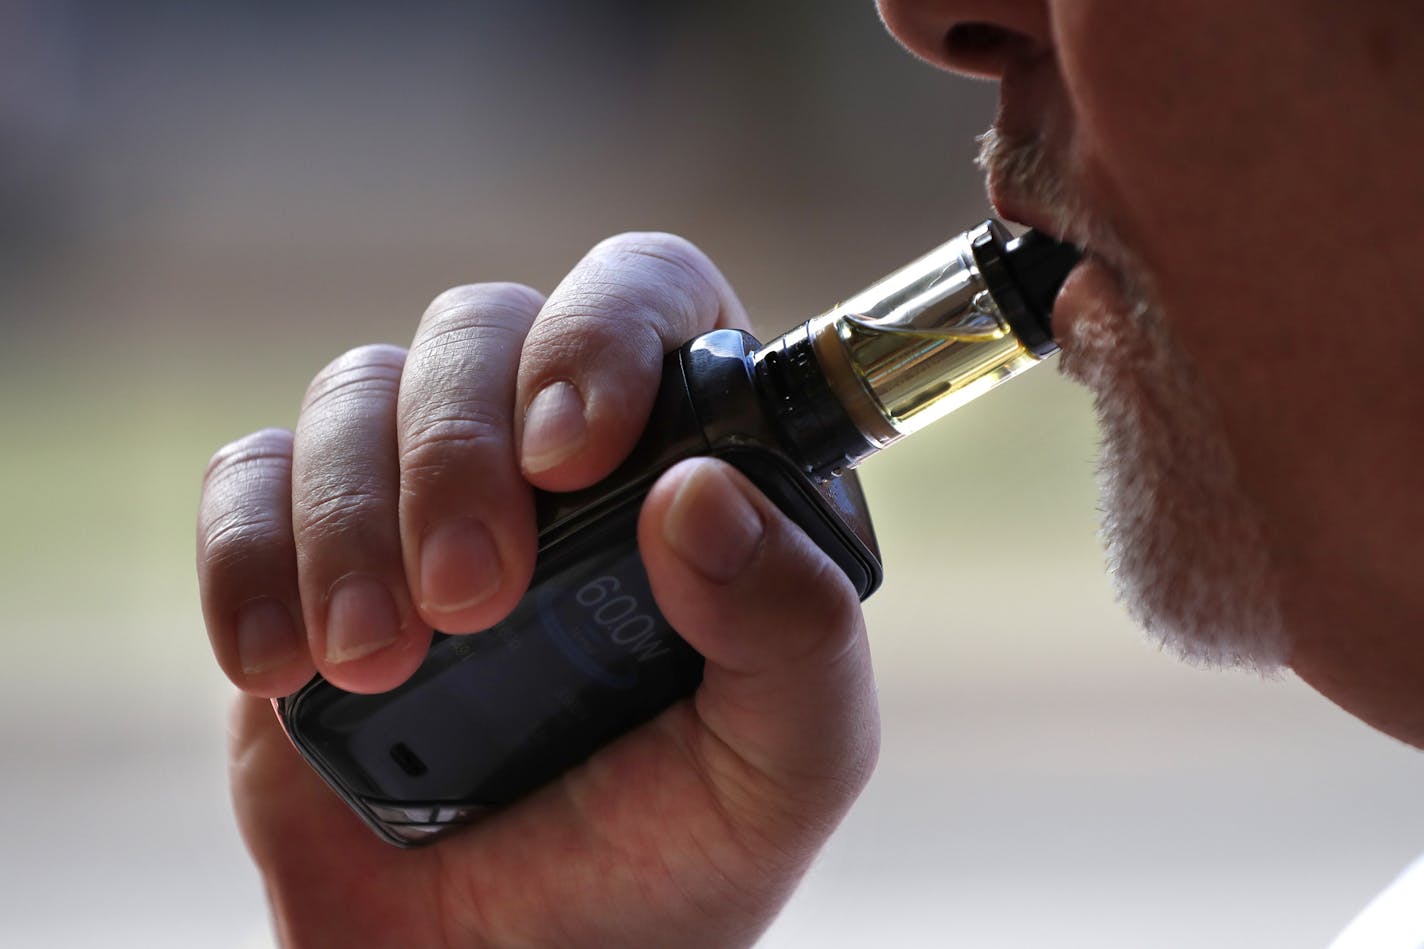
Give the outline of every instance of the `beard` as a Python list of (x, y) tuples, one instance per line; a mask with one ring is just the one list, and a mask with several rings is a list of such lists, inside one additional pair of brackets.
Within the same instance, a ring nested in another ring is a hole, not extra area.
[(1008, 140), (991, 130), (981, 137), (980, 166), (1006, 189), (1052, 214), (1058, 237), (1078, 245), (1085, 253), (1085, 267), (1104, 291), (1070, 322), (1062, 342), (1061, 372), (1092, 391), (1101, 438), (1098, 472), (1104, 538), (1109, 569), (1118, 597), (1152, 641), (1186, 660), (1203, 665), (1244, 667), (1268, 674), (1283, 666), (1288, 652), (1274, 572), (1257, 511), (1238, 481), (1236, 462), (1216, 406), (1188, 355), (1176, 345), (1142, 268), (1108, 225), (1075, 202), (1038, 140)]

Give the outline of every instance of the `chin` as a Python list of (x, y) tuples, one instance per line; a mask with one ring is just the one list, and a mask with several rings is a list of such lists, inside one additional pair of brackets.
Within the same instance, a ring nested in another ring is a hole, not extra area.
[(1061, 371), (1092, 391), (1101, 434), (1099, 473), (1104, 536), (1109, 567), (1118, 595), (1134, 619), (1160, 647), (1198, 665), (1247, 668), (1269, 676), (1285, 665), (1290, 646), (1284, 633), (1277, 584), (1256, 510), (1238, 485), (1235, 462), (1214, 407), (1187, 356), (1173, 345), (1166, 326), (1149, 293), (1123, 290), (1118, 287), (1081, 304), (1064, 330)]

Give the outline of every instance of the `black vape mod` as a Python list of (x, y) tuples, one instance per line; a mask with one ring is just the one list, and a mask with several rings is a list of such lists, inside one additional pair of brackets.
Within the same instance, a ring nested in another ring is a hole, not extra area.
[(986, 221), (818, 317), (763, 346), (743, 331), (716, 331), (696, 338), (669, 355), (646, 432), (627, 460), (609, 478), (582, 492), (539, 495), (539, 551), (532, 586), (509, 617), (484, 633), (436, 637), (426, 659), (409, 681), (384, 695), (349, 694), (318, 678), (274, 705), (292, 741), (307, 760), (379, 835), (395, 844), (425, 843), (519, 797), (582, 761), (595, 750), (694, 691), (701, 678), (703, 659), (670, 628), (655, 606), (637, 550), (635, 528), (641, 501), (659, 475), (678, 460), (697, 455), (717, 456), (738, 468), (840, 566), (864, 600), (882, 579), (878, 550), (854, 465), (1056, 351), (1049, 325), (1052, 300), (1079, 253), (1034, 232), (1014, 241), (996, 221)]

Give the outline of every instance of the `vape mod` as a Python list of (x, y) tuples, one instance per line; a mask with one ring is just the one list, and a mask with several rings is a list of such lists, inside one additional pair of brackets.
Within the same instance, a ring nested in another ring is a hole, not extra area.
[(1015, 240), (991, 219), (764, 346), (744, 332), (715, 330), (669, 354), (646, 432), (627, 460), (609, 478), (582, 492), (539, 495), (539, 554), (531, 587), (507, 620), (477, 635), (437, 636), (424, 662), (406, 684), (380, 695), (347, 694), (319, 678), (274, 705), (299, 752), (378, 834), (405, 846), (430, 840), (534, 789), (697, 688), (703, 659), (671, 629), (655, 607), (637, 550), (635, 528), (641, 500), (662, 471), (690, 455), (715, 455), (738, 468), (839, 565), (864, 600), (882, 578), (878, 549), (854, 467), (859, 461), (1037, 363), (1056, 350), (1048, 324), (1052, 300), (1079, 253), (1033, 232)]

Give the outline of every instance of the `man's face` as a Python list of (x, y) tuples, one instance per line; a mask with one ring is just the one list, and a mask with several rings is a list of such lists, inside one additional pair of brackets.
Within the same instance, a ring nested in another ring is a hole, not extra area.
[(1169, 1), (1127, 4), (1105, 0), (881, 0), (885, 22), (909, 47), (932, 62), (1001, 81), (998, 133), (1012, 157), (990, 167), (991, 195), (1005, 216), (1087, 244), (1090, 262), (1071, 278), (1055, 316), (1069, 374), (1094, 386), (1104, 418), (1120, 570), (1141, 597), (1138, 614), (1193, 655), (1270, 664), (1275, 651), (1328, 696), (1385, 730), (1424, 746), (1424, 392), (1411, 359), (1424, 312), (1424, 220), (1424, 11), (1409, 3)]

